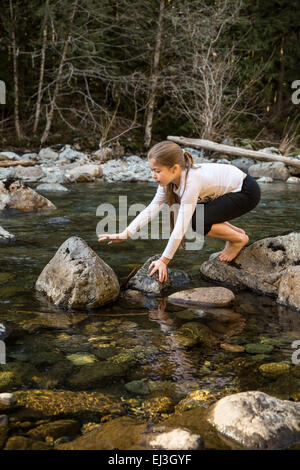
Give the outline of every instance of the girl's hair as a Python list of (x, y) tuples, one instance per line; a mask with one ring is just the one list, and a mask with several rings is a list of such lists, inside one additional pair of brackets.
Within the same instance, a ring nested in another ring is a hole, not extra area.
[[(188, 151), (184, 150), (177, 144), (173, 142), (169, 141), (162, 141), (152, 147), (149, 151), (147, 156), (149, 161), (151, 158), (161, 165), (170, 168), (177, 164), (182, 168), (186, 170), (186, 175), (185, 179), (184, 192), (186, 187), (187, 178), (189, 170), (193, 167), (194, 163), (192, 155)], [(174, 192), (174, 184), (170, 182), (167, 186), (167, 199), (169, 207), (174, 206), (172, 205), (179, 202), (179, 198)], [(170, 212), (170, 226), (172, 232), (174, 228), (174, 214), (172, 210)], [(180, 248), (183, 248), (183, 238), (180, 244)]]

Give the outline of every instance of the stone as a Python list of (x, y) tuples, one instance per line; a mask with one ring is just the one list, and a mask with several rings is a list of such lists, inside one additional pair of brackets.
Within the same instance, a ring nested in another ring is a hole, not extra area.
[(66, 192), (69, 190), (66, 188), (58, 183), (44, 183), (42, 184), (41, 184), (36, 187), (36, 191), (57, 191)]
[(104, 305), (117, 299), (120, 289), (118, 279), (114, 272), (87, 244), (84, 240), (78, 237), (71, 237), (64, 242), (50, 261), (43, 270), (36, 283), (36, 290), (45, 295), (56, 305), (64, 308), (98, 307)]
[(57, 160), (59, 156), (60, 155), (49, 147), (47, 148), (41, 149), (38, 155), (39, 160), (48, 160), (53, 161), (53, 162)]
[(114, 417), (123, 415), (125, 412), (120, 401), (114, 397), (100, 392), (74, 391), (67, 390), (59, 391), (30, 389), (32, 390), (21, 390), (14, 392), (17, 402), (17, 406), (22, 408), (22, 412), (28, 416), (33, 416), (41, 418), (69, 418), (74, 419), (74, 417), (82, 419), (89, 418), (90, 421), (93, 417), (98, 418), (108, 415)]
[(257, 181), (259, 183), (271, 183), (273, 182), (273, 178), (265, 176), (265, 177), (258, 178)]
[(247, 391), (224, 397), (214, 404), (210, 410), (208, 418), (209, 422), (225, 437), (231, 439), (246, 448), (251, 449), (263, 450), (271, 449), (275, 450), (286, 449), (300, 442), (300, 403), (296, 403), (285, 400), (280, 400), (259, 391)]
[(17, 154), (13, 152), (6, 151), (4, 152), (0, 152), (0, 160), (19, 160), (20, 158), (21, 157)]
[(286, 181), (290, 175), (289, 171), (283, 162), (262, 162), (253, 165), (249, 167), (248, 172), (249, 175), (255, 178), (266, 177), (270, 177), (275, 180), (279, 180)]
[(8, 439), (4, 448), (4, 450), (48, 450), (52, 448), (47, 444), (41, 441), (27, 437), (23, 436), (13, 436)]
[(197, 321), (195, 322), (186, 322), (179, 328), (178, 333), (196, 340), (200, 343), (208, 347), (213, 347), (219, 344), (219, 340), (215, 334), (211, 331), (209, 327)]
[(15, 170), (14, 178), (26, 182), (35, 182), (41, 179), (44, 175), (44, 173), (42, 169), (38, 166), (33, 166), (31, 167), (17, 167)]
[(284, 270), (281, 277), (278, 289), (277, 303), (290, 307), (299, 311), (300, 309), (300, 265), (296, 266), (291, 266)]
[[(281, 279), (285, 270), (291, 266), (297, 266), (300, 262), (300, 233), (296, 232), (289, 233), (291, 234), (274, 237), (270, 237), (259, 240), (243, 248), (236, 258), (230, 262), (221, 262), (217, 256), (205, 262), (201, 266), (200, 271), (205, 277), (234, 287), (243, 288), (248, 288), (256, 292), (270, 295), (276, 298)], [(283, 296), (281, 301), (284, 302)]]
[(13, 242), (16, 241), (16, 237), (12, 234), (7, 231), (2, 227), (0, 225), (0, 244), (5, 243)]
[(100, 165), (90, 164), (85, 164), (87, 165), (82, 165), (71, 169), (66, 171), (66, 176), (70, 182), (85, 182), (94, 181), (95, 178), (99, 178), (103, 176), (103, 171)]
[(64, 436), (73, 437), (80, 433), (80, 423), (74, 420), (71, 419), (67, 420), (59, 420), (52, 422), (42, 424), (33, 429), (29, 430), (27, 434), (32, 438), (41, 439), (45, 440), (48, 436), (54, 439), (57, 439)]
[(222, 287), (200, 287), (177, 292), (169, 296), (168, 299), (171, 303), (175, 303), (197, 305), (209, 305), (223, 307), (232, 304), (235, 298), (233, 292), (226, 288)]
[(231, 344), (227, 343), (221, 343), (220, 346), (223, 349), (230, 352), (240, 353), (245, 351), (245, 347), (240, 345)]
[(147, 385), (144, 381), (140, 380), (135, 380), (125, 384), (125, 388), (130, 392), (137, 395), (146, 395), (150, 393), (150, 391)]
[(68, 355), (65, 357), (75, 365), (79, 366), (84, 365), (91, 364), (95, 362), (97, 362), (97, 358), (95, 355), (91, 354), (77, 353), (73, 353), (75, 354)]
[(125, 375), (129, 367), (127, 363), (117, 364), (107, 361), (103, 361), (88, 365), (82, 366), (79, 371), (68, 378), (67, 382), (73, 389), (80, 390), (94, 389), (96, 386), (101, 385), (102, 386), (121, 378)]
[(298, 184), (300, 183), (300, 178), (295, 176), (293, 176), (289, 177), (286, 181), (287, 183)]
[(61, 149), (61, 150), (59, 154), (59, 160), (71, 162), (75, 162), (79, 160), (82, 161), (87, 161), (87, 156), (85, 153), (72, 149), (72, 147), (68, 144)]
[(50, 201), (44, 197), (40, 195), (32, 189), (28, 187), (24, 186), (24, 184), (18, 181), (15, 181), (0, 191), (0, 211), (6, 209), (13, 209), (26, 212), (33, 212), (51, 210), (55, 210), (56, 208), (54, 204)]
[(292, 367), (288, 364), (284, 363), (278, 363), (274, 362), (276, 363), (268, 363), (260, 365), (258, 369), (261, 374), (265, 377), (270, 378), (276, 378), (282, 375), (290, 372), (291, 368)]
[(167, 281), (161, 282), (159, 280), (158, 270), (150, 277), (150, 273), (153, 268), (149, 269), (150, 264), (154, 261), (160, 258), (160, 254), (157, 254), (148, 259), (144, 264), (128, 282), (128, 286), (130, 290), (135, 290), (147, 293), (156, 294), (160, 294), (165, 291), (169, 289), (189, 282), (189, 278), (185, 272), (181, 271), (172, 272), (168, 267), (167, 269), (168, 276)]
[(0, 393), (0, 406), (2, 405), (11, 406), (15, 404), (16, 403), (16, 399), (14, 395), (11, 393)]
[(175, 413), (181, 413), (194, 408), (201, 406), (206, 406), (217, 399), (209, 390), (202, 389), (198, 389), (191, 392), (175, 406)]
[(193, 433), (188, 429), (183, 427), (167, 426), (161, 425), (140, 423), (132, 418), (126, 416), (111, 420), (103, 424), (100, 429), (95, 429), (68, 443), (60, 444), (55, 448), (58, 450), (110, 450), (114, 449), (125, 450), (159, 450), (195, 450), (203, 448), (203, 439), (199, 434)]
[(272, 352), (274, 348), (274, 346), (272, 345), (260, 343), (249, 343), (245, 345), (245, 351), (250, 354), (268, 354)]
[(231, 161), (231, 164), (235, 166), (241, 170), (246, 173), (248, 173), (248, 169), (254, 164), (254, 160), (249, 158), (238, 158)]

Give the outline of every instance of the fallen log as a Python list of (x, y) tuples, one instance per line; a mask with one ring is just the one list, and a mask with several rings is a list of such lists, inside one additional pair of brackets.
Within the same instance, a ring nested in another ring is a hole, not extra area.
[(37, 162), (33, 160), (2, 160), (4, 161), (0, 161), (0, 167), (4, 167), (21, 166), (33, 166), (37, 165)]
[(300, 169), (300, 162), (299, 160), (266, 153), (258, 151), (216, 143), (208, 140), (200, 139), (196, 139), (174, 136), (168, 136), (167, 139), (181, 145), (193, 147), (197, 149), (205, 149), (211, 151), (218, 152), (229, 155), (233, 155), (239, 157), (254, 158), (252, 159), (271, 162), (281, 162), (287, 165), (295, 167)]

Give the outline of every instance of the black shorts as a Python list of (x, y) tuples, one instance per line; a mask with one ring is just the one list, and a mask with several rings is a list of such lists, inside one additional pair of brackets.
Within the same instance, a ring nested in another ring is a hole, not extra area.
[(253, 209), (259, 203), (261, 194), (259, 186), (255, 179), (248, 174), (244, 180), (244, 181), (240, 192), (234, 192), (228, 193), (205, 203), (198, 203), (192, 217), (192, 227), (194, 231), (196, 231), (197, 209), (199, 204), (203, 204), (204, 208), (204, 236), (210, 231), (213, 224), (225, 222), (237, 218)]

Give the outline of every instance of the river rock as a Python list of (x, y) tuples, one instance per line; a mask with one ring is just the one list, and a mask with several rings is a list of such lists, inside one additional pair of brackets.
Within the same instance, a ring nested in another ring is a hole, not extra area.
[(14, 178), (25, 182), (35, 182), (41, 179), (44, 175), (44, 173), (40, 166), (32, 166), (30, 167), (19, 167), (15, 168)]
[(30, 389), (32, 390), (21, 390), (14, 392), (17, 402), (17, 406), (22, 408), (23, 414), (29, 416), (34, 416), (45, 419), (49, 417), (64, 418), (69, 418), (74, 419), (74, 416), (83, 419), (87, 418), (90, 420), (94, 417), (100, 418), (109, 414), (113, 417), (120, 416), (125, 413), (120, 401), (114, 397), (100, 392), (74, 391), (67, 390), (59, 391)]
[(59, 154), (49, 147), (46, 148), (42, 149), (41, 149), (38, 155), (39, 161), (49, 161), (54, 162), (59, 158)]
[(290, 174), (288, 169), (283, 162), (262, 162), (253, 165), (249, 167), (248, 172), (249, 175), (255, 178), (264, 177), (270, 177), (275, 180), (280, 180), (285, 181), (289, 178)]
[(153, 268), (149, 269), (150, 264), (154, 261), (159, 259), (161, 255), (157, 254), (148, 259), (144, 264), (130, 280), (129, 279), (128, 286), (129, 288), (134, 290), (141, 291), (146, 293), (159, 294), (168, 289), (182, 285), (186, 283), (190, 280), (187, 274), (180, 270), (173, 271), (168, 268), (167, 269), (168, 276), (167, 281), (161, 282), (159, 280), (158, 270), (151, 277), (150, 274)]
[(300, 178), (295, 176), (293, 176), (289, 177), (286, 181), (287, 183), (298, 184), (300, 183)]
[(42, 184), (41, 184), (36, 187), (36, 191), (55, 191), (66, 192), (69, 190), (66, 188), (58, 183), (44, 183)]
[(246, 173), (248, 173), (248, 169), (254, 164), (254, 160), (249, 158), (238, 158), (231, 161), (231, 164), (235, 166), (241, 170)]
[(118, 297), (120, 289), (118, 279), (114, 272), (87, 244), (84, 240), (78, 237), (71, 237), (64, 242), (42, 272), (39, 277), (36, 283), (36, 289), (47, 296), (55, 305), (67, 308), (80, 308), (85, 306), (90, 307), (98, 307), (113, 301)]
[(259, 183), (271, 183), (273, 182), (273, 178), (269, 177), (260, 177), (262, 178), (258, 178), (257, 181)]
[(291, 266), (283, 272), (279, 285), (278, 292), (277, 303), (285, 305), (293, 308), (300, 311), (300, 266)]
[(55, 205), (50, 201), (22, 183), (18, 181), (14, 181), (10, 185), (8, 181), (0, 191), (0, 211), (6, 209), (13, 209), (22, 211), (27, 212), (42, 211), (47, 210), (52, 210), (56, 209)]
[(16, 238), (15, 236), (11, 234), (0, 226), (0, 244), (2, 243), (6, 243), (13, 242), (17, 239)]
[(8, 406), (8, 407), (13, 405), (16, 403), (16, 399), (14, 395), (11, 393), (0, 393), (0, 405)]
[[(300, 261), (300, 233), (296, 232), (289, 233), (291, 234), (274, 237), (270, 237), (259, 240), (248, 246), (243, 248), (236, 258), (230, 262), (222, 262), (215, 255), (201, 265), (200, 271), (207, 278), (236, 287), (249, 288), (255, 291), (264, 294), (268, 294), (277, 297), (278, 289), (283, 275), (286, 269), (292, 266), (298, 265)], [(281, 300), (283, 304), (286, 297), (282, 295)]]
[(221, 434), (237, 442), (243, 446), (250, 449), (273, 449), (275, 450), (286, 449), (300, 442), (300, 403), (296, 403), (285, 400), (280, 400), (259, 391), (249, 391), (227, 396), (221, 399), (214, 405), (210, 411), (209, 418), (210, 423), (214, 425)]
[(286, 363), (282, 363), (278, 362), (279, 363), (273, 362), (275, 363), (268, 363), (260, 365), (258, 369), (261, 374), (265, 377), (274, 379), (284, 374), (285, 374), (289, 373), (291, 369), (290, 365)]
[(64, 420), (58, 420), (53, 422), (42, 424), (33, 429), (29, 430), (28, 433), (29, 436), (36, 439), (45, 439), (50, 437), (53, 439), (57, 439), (64, 436), (73, 437), (80, 433), (80, 423), (76, 421), (71, 419), (67, 420)]
[(232, 304), (235, 298), (233, 292), (226, 288), (222, 287), (200, 287), (177, 292), (173, 294), (168, 297), (168, 301), (175, 303), (197, 305), (209, 305), (223, 307)]
[(55, 448), (58, 450), (110, 450), (114, 449), (127, 450), (194, 450), (203, 448), (203, 441), (200, 435), (193, 433), (186, 428), (182, 427), (158, 425), (150, 423), (149, 424), (139, 423), (131, 417), (121, 417), (109, 421), (103, 424), (100, 429), (95, 429), (85, 434), (69, 443), (60, 444)]
[(72, 182), (86, 182), (93, 181), (96, 179), (94, 178), (99, 178), (103, 176), (103, 171), (100, 165), (90, 164), (85, 164), (87, 165), (82, 165), (71, 169), (66, 171), (66, 177)]
[(13, 152), (5, 151), (0, 153), (0, 160), (19, 160), (20, 158), (20, 156)]
[(74, 162), (78, 161), (87, 162), (88, 160), (87, 156), (85, 153), (75, 150), (69, 145), (68, 144), (63, 147), (59, 153), (59, 160), (63, 161)]

